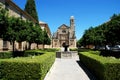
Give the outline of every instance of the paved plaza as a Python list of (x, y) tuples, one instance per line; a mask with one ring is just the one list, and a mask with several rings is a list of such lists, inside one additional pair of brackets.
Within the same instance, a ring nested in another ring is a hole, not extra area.
[(69, 58), (59, 59), (61, 58), (56, 58), (55, 62), (50, 70), (46, 76), (44, 80), (95, 80), (95, 79), (92, 75), (91, 73), (90, 75), (90, 72), (82, 66), (82, 65), (79, 61), (79, 60), (78, 56), (74, 56), (76, 57)]

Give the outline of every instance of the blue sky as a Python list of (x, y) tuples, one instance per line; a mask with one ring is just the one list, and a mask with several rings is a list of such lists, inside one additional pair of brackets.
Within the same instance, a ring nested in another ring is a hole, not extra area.
[[(85, 30), (92, 26), (94, 27), (99, 25), (107, 21), (109, 21), (110, 17), (115, 13), (115, 14), (119, 14), (120, 12), (120, 0), (35, 0), (36, 4), (37, 12), (38, 12), (39, 20), (43, 21), (44, 22), (48, 23), (49, 27), (50, 27), (51, 33), (56, 32), (59, 26), (61, 26), (63, 24), (70, 25), (70, 16), (74, 16), (75, 18), (75, 27), (77, 40), (81, 38)], [(27, 0), (13, 0), (13, 2), (17, 4), (23, 10), (26, 3)]]

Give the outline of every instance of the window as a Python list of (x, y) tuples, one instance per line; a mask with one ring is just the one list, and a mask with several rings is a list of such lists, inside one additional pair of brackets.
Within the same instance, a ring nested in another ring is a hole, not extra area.
[(62, 33), (66, 33), (66, 30), (62, 30)]
[(57, 42), (57, 40), (54, 40), (54, 42)]
[(3, 41), (3, 48), (6, 48), (7, 46), (7, 41)]
[(23, 48), (22, 47), (22, 42), (19, 42), (19, 49)]

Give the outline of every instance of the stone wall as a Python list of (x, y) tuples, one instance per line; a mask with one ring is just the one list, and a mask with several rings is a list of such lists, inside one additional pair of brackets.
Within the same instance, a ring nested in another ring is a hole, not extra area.
[(0, 50), (4, 49), (3, 48), (3, 41), (4, 40), (0, 39)]

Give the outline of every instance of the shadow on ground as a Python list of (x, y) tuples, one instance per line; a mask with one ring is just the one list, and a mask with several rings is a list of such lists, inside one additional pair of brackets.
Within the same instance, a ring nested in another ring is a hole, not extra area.
[(90, 79), (91, 80), (99, 80), (86, 68), (84, 64), (83, 64), (79, 61), (76, 62), (79, 64), (79, 65), (84, 71)]

